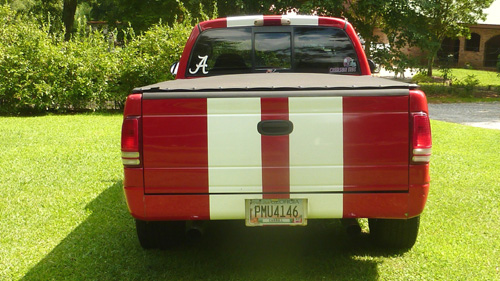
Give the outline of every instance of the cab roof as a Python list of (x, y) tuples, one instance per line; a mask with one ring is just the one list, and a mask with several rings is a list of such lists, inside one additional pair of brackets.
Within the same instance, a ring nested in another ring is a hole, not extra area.
[(199, 28), (203, 31), (207, 29), (216, 28), (242, 27), (251, 26), (286, 26), (290, 25), (297, 26), (325, 26), (334, 27), (342, 29), (345, 29), (348, 23), (346, 20), (338, 18), (326, 17), (307, 15), (248, 15), (246, 16), (241, 16), (221, 18), (210, 20), (199, 23)]

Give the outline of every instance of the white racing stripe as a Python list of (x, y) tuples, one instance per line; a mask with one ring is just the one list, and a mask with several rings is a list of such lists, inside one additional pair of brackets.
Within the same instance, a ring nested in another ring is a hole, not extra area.
[(290, 137), (290, 192), (339, 191), (343, 191), (343, 132), (342, 97), (298, 97), (289, 99), (290, 120), (294, 125), (294, 129)]
[[(227, 27), (235, 27), (254, 26), (256, 22), (263, 23), (264, 17), (261, 15), (249, 15), (251, 16), (231, 17), (226, 17), (227, 23)], [(290, 25), (313, 26), (319, 26), (319, 20), (318, 16), (300, 15), (283, 15), (282, 18), (285, 19), (290, 20)]]
[(290, 25), (300, 25), (317, 26), (319, 25), (319, 21), (318, 16), (298, 15), (285, 15), (282, 17), (290, 20)]
[[(207, 100), (209, 184), (209, 193), (261, 193), (262, 188), (261, 136), (257, 130), (257, 125), (261, 119), (261, 113), (260, 98), (216, 98)], [(236, 217), (227, 217), (232, 213), (236, 216), (245, 208), (244, 199), (249, 197), (245, 195), (210, 195), (210, 213), (211, 219), (227, 219)], [(263, 195), (258, 194), (258, 199)]]
[(312, 194), (308, 192), (343, 191), (343, 118), (342, 97), (298, 97), (289, 99), (289, 117), (295, 127), (290, 137), (290, 192), (307, 192), (303, 194), (291, 194), (290, 198), (308, 198), (308, 218), (343, 218), (343, 197), (342, 193), (332, 194), (320, 193)]
[(226, 17), (227, 23), (227, 27), (236, 27), (253, 26), (255, 25), (255, 21), (263, 21), (263, 15), (250, 15), (250, 16), (230, 17)]
[(325, 218), (343, 218), (343, 194), (325, 194), (317, 193), (315, 194), (291, 194), (290, 198), (298, 198), (296, 199), (307, 198), (308, 200), (308, 218), (320, 219)]
[(210, 195), (210, 219), (213, 220), (238, 219), (245, 219), (245, 199), (261, 199), (263, 195), (259, 194), (220, 194), (216, 195)]

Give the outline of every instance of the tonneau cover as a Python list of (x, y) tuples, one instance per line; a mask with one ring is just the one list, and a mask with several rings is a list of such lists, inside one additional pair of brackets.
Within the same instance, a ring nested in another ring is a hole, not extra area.
[(224, 75), (193, 79), (182, 79), (162, 82), (134, 89), (133, 92), (150, 93), (155, 95), (148, 94), (143, 97), (147, 99), (170, 98), (199, 98), (208, 94), (212, 97), (247, 96), (296, 96), (309, 95), (311, 91), (320, 96), (355, 95), (409, 95), (409, 89), (417, 87), (415, 85), (392, 80), (369, 76), (359, 76), (328, 74), (298, 73), (254, 73), (250, 74), (244, 74)]
[(341, 89), (352, 88), (356, 89), (379, 88), (401, 88), (406, 89), (416, 86), (411, 84), (387, 79), (369, 76), (356, 76), (332, 74), (292, 73), (257, 73), (253, 74), (243, 74), (223, 75), (193, 79), (183, 79), (166, 81), (134, 89), (134, 92), (159, 91), (198, 91), (229, 90), (244, 89), (248, 90), (263, 89), (272, 89), (276, 90), (283, 89)]

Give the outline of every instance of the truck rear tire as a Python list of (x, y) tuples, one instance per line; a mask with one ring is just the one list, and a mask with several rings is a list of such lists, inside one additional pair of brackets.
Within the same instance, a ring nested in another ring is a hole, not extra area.
[(417, 238), (419, 226), (420, 216), (408, 219), (369, 219), (369, 224), (370, 234), (378, 245), (396, 250), (409, 250), (415, 243)]
[(185, 229), (185, 221), (145, 221), (136, 219), (136, 228), (139, 241), (142, 248), (147, 249), (161, 248), (162, 249), (169, 248), (173, 246), (178, 244), (182, 239), (184, 235)]

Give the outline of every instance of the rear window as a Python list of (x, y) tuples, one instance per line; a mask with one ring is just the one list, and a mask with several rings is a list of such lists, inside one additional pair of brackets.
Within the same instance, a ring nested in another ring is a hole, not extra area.
[(360, 70), (357, 57), (352, 43), (344, 30), (328, 27), (242, 27), (236, 28), (212, 29), (205, 31), (199, 36), (191, 53), (186, 76), (210, 76), (214, 75), (259, 72), (301, 72), (347, 74), (360, 74)]
[(291, 69), (292, 62), (291, 39), (291, 33), (273, 32), (275, 33), (264, 32), (255, 33), (254, 42), (255, 40), (255, 59), (254, 68), (258, 70), (264, 70), (273, 69), (286, 70)]

